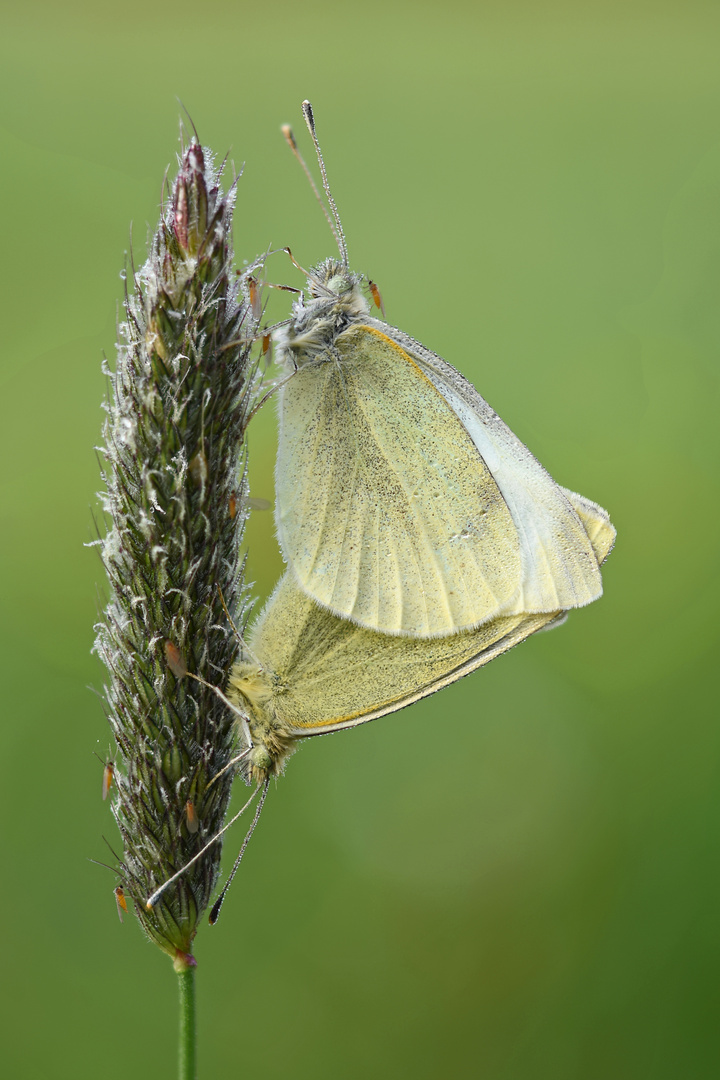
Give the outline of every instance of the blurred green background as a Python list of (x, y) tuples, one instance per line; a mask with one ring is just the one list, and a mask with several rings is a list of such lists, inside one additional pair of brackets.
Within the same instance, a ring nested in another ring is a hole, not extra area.
[[(274, 791), (218, 926), (197, 937), (201, 1078), (478, 1077), (507, 1080), (625, 1080), (718, 1076), (720, 890), (717, 721), (718, 337), (720, 270), (720, 8), (712, 3), (556, 2), (306, 4), (30, 2), (4, 14), (0, 69), (2, 89), (2, 613), (3, 717), (2, 1060), (7, 1077), (165, 1077), (175, 1075), (176, 981), (166, 957), (145, 943), (132, 917), (118, 924), (110, 874), (87, 860), (108, 857), (102, 837), (118, 842), (108, 805), (100, 801), (101, 765), (110, 743), (101, 704), (86, 686), (102, 686), (103, 672), (90, 651), (103, 573), (90, 542), (104, 389), (100, 354), (113, 355), (121, 270), (132, 220), (137, 261), (157, 216), (164, 171), (174, 167), (181, 97), (207, 146), (245, 166), (236, 218), (236, 254), (248, 259), (271, 243), (289, 244), (305, 266), (333, 252), (331, 236), (278, 130), (288, 120), (303, 135), (299, 102), (311, 98), (355, 268), (380, 283), (389, 319), (461, 368), (558, 480), (607, 506), (620, 533), (601, 601), (475, 675), (402, 713), (303, 747)], [(270, 513), (255, 513), (249, 532), (250, 572), (264, 596), (280, 571)], [(268, 408), (251, 433), (252, 494), (271, 499), (275, 419)], [(297, 273), (278, 255), (269, 278), (299, 285)], [(237, 831), (225, 849), (230, 862), (243, 834)]]

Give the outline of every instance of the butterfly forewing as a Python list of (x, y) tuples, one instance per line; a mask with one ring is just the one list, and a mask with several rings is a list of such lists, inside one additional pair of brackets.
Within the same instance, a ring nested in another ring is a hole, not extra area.
[[(503, 614), (573, 608), (590, 603), (602, 594), (602, 585), (598, 562), (590, 537), (566, 490), (560, 487), (467, 380), (452, 366), (400, 331), (393, 329), (388, 331), (418, 364), (448, 403), (458, 422), (469, 435), (489, 469), (511, 513), (519, 541), (522, 563), (521, 584), (511, 602), (502, 609)], [(614, 534), (604, 511), (588, 500), (574, 497), (601, 514)]]
[(599, 565), (603, 563), (613, 548), (616, 537), (616, 530), (610, 521), (608, 513), (599, 505), (580, 495), (565, 488), (560, 489), (571, 504), (581, 521), (590, 540)]
[(334, 613), (385, 633), (423, 636), (444, 635), (489, 620), (518, 594), (521, 583), (520, 544), (512, 516), (478, 449), (446, 400), (403, 349), (374, 327), (354, 325), (336, 338), (336, 358), (302, 367), (284, 389), (277, 472), (278, 532), (283, 552), (303, 590)]

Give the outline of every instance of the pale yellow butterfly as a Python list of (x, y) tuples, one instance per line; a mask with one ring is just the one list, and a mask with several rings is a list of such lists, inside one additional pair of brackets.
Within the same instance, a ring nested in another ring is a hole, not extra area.
[(291, 573), (287, 571), (251, 633), (244, 658), (235, 663), (226, 693), (248, 722), (245, 744), (249, 749), (243, 770), (248, 777), (260, 782), (282, 772), (285, 760), (303, 738), (353, 727), (398, 710), (456, 681), (562, 616), (561, 612), (499, 617), (475, 629), (434, 639), (382, 634), (337, 617), (318, 605), (300, 589)]
[[(232, 668), (226, 696), (213, 687), (237, 714), (239, 754), (224, 768), (238, 767), (246, 779), (258, 783), (254, 793), (238, 813), (180, 870), (167, 880), (146, 902), (151, 908), (169, 885), (219, 840), (261, 791), (254, 818), (234, 866), (211, 913), (211, 923), (216, 921), (226, 894), (258, 820), (271, 777), (281, 774), (286, 760), (303, 739), (357, 726), (398, 710), (433, 693), (477, 669), (536, 632), (560, 624), (567, 614), (563, 611), (503, 615), (470, 630), (431, 639), (384, 634), (337, 617), (311, 600), (287, 571), (245, 639), (239, 637), (241, 655)], [(597, 562), (602, 563), (612, 547), (615, 531), (598, 517), (594, 506), (568, 492), (587, 524)], [(165, 644), (168, 665), (178, 679), (188, 674), (184, 661), (170, 641)]]
[[(286, 572), (242, 646), (242, 656), (234, 665), (227, 692), (246, 722), (247, 772), (260, 782), (282, 771), (283, 762), (301, 739), (353, 727), (402, 708), (446, 686), (483, 665), (537, 631), (559, 623), (566, 613), (561, 609), (543, 613), (521, 612), (496, 617), (476, 628), (432, 639), (384, 634), (337, 617), (318, 605), (300, 589), (292, 573)], [(615, 530), (598, 521), (594, 506), (569, 493), (592, 532), (591, 545), (597, 562), (602, 564), (612, 546)]]
[[(614, 531), (605, 510), (559, 486), (456, 368), (401, 331), (370, 316), (362, 276), (349, 271), (345, 237), (329, 187), (309, 102), (302, 107), (316, 149), (342, 259), (322, 263), (308, 275), (308, 295), (295, 302), (290, 322), (274, 332), (278, 361), (294, 373), (279, 392), (280, 437), (276, 473), (276, 525), (282, 553), (302, 590), (334, 614), (385, 634), (436, 637), (479, 626), (501, 616), (552, 612), (586, 605), (602, 595), (601, 574), (588, 530)], [(285, 132), (297, 152), (291, 132)]]

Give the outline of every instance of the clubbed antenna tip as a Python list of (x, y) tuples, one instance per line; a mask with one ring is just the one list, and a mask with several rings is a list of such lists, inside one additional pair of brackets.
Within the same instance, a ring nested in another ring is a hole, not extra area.
[(342, 263), (347, 268), (349, 264), (347, 245), (338, 210), (330, 189), (323, 157), (317, 137), (313, 111), (310, 102), (306, 100), (302, 103), (303, 114), (314, 145), (323, 183), (323, 188), (330, 207), (330, 214), (324, 203), (310, 171), (299, 150), (291, 126), (286, 124), (281, 126), (281, 130), (296, 158), (301, 165), (327, 220), (338, 247)]

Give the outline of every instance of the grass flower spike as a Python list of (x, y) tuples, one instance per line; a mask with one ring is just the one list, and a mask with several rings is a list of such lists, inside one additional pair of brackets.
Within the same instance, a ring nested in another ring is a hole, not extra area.
[(251, 348), (258, 327), (245, 282), (234, 275), (230, 232), (236, 192), (224, 193), (209, 153), (193, 140), (181, 156), (179, 171), (152, 242), (149, 257), (127, 290), (115, 372), (109, 372), (111, 387), (104, 430), (104, 510), (108, 529), (100, 545), (110, 584), (110, 599), (97, 630), (96, 647), (110, 674), (104, 695), (119, 754), (113, 776), (113, 810), (124, 844), (118, 870), (123, 896), (132, 902), (146, 934), (173, 959), (178, 970), (192, 963), (191, 950), (198, 923), (211, 898), (219, 872), (221, 844), (217, 842), (147, 910), (144, 900), (191, 859), (223, 825), (234, 775), (232, 767), (211, 784), (236, 751), (234, 716), (210, 688), (181, 676), (185, 669), (215, 684), (223, 684), (237, 649), (221, 600), (244, 624), (245, 606), (239, 552), (246, 515), (242, 443), (256, 381)]

